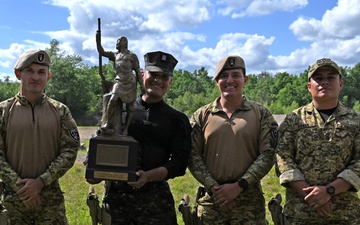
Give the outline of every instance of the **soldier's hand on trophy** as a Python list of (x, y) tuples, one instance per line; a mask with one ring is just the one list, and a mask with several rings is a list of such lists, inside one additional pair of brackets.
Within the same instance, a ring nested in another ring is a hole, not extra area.
[(142, 186), (146, 184), (148, 179), (147, 180), (146, 172), (142, 170), (140, 170), (136, 172), (136, 174), (138, 178), (139, 179), (135, 182), (128, 182), (129, 185), (133, 187), (138, 189), (142, 187)]

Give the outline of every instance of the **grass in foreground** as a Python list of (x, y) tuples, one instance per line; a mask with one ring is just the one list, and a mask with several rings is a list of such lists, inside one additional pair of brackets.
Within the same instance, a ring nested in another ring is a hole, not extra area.
[[(70, 225), (87, 225), (92, 224), (91, 219), (86, 201), (88, 193), (89, 185), (85, 180), (85, 172), (86, 168), (81, 162), (77, 161), (72, 169), (63, 177), (60, 180), (62, 188), (65, 193), (65, 200), (67, 215)], [(169, 182), (175, 201), (176, 210), (184, 194), (188, 194), (190, 197), (190, 202), (193, 207), (198, 182), (194, 179), (188, 170), (185, 175), (171, 180)], [(278, 193), (281, 193), (284, 197), (284, 189), (279, 186), (277, 177), (273, 168), (266, 177), (262, 180), (263, 189), (266, 203)], [(93, 185), (101, 201), (104, 192), (103, 183)], [(179, 225), (184, 225), (180, 213), (177, 209), (177, 217)], [(267, 220), (273, 225), (269, 211), (267, 209)], [(85, 151), (80, 151), (79, 154), (86, 154)]]

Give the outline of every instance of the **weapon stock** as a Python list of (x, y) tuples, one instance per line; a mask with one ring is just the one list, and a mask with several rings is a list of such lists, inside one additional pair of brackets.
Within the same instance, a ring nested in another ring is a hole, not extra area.
[(273, 198), (269, 201), (268, 206), (270, 213), (271, 211), (271, 216), (274, 223), (274, 225), (288, 225), (290, 224), (287, 219), (283, 213), (283, 208), (281, 205), (282, 199), (281, 194), (277, 194), (276, 197)]
[(196, 192), (196, 197), (193, 209), (191, 207), (190, 202), (190, 198), (188, 194), (185, 194), (178, 207), (179, 212), (180, 211), (185, 225), (200, 225), (202, 224), (201, 220), (198, 216), (198, 206), (197, 204), (199, 199), (205, 195), (206, 191), (204, 187), (200, 185), (199, 185)]
[(184, 222), (185, 225), (193, 225), (192, 220), (192, 216), (191, 207), (189, 203), (189, 196), (186, 194), (185, 194), (178, 207), (178, 209), (181, 213), (182, 214), (182, 218)]
[(92, 219), (92, 225), (97, 225), (100, 221), (99, 222), (99, 217), (100, 209), (99, 202), (97, 194), (96, 194), (93, 186), (90, 186), (89, 189), (87, 200), (87, 204), (89, 208), (90, 212), (90, 215)]
[[(107, 90), (105, 76), (103, 75), (102, 64), (102, 56), (100, 52), (99, 55), (99, 74), (102, 80), (102, 87), (104, 95), (106, 92), (107, 94)], [(99, 33), (100, 37), (100, 45), (101, 43), (101, 20), (102, 19), (98, 18), (98, 28), (97, 32)]]

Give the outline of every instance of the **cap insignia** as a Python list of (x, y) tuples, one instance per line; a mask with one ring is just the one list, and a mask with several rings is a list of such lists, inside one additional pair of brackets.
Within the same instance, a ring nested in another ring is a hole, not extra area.
[(45, 58), (45, 54), (43, 53), (39, 53), (41, 54), (38, 54), (37, 60), (39, 63), (43, 63)]
[(319, 67), (326, 64), (332, 64), (332, 60), (328, 58), (325, 58), (317, 60), (317, 64)]
[(229, 61), (229, 66), (234, 66), (235, 64), (235, 59), (234, 58), (230, 58)]
[(166, 55), (162, 55), (162, 59), (161, 57), (162, 61), (166, 61), (167, 56)]

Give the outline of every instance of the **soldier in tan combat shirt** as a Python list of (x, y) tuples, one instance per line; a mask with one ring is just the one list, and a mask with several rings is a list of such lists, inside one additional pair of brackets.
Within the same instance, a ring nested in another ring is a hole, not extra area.
[(276, 144), (276, 136), (277, 124), (271, 112), (263, 105), (247, 100), (243, 94), (243, 88), (249, 78), (246, 76), (244, 59), (235, 55), (225, 57), (218, 62), (214, 77), (221, 95), (213, 102), (198, 109), (191, 118), (191, 122), (193, 129), (193, 143), (189, 163), (189, 168), (194, 177), (206, 188), (206, 195), (199, 199), (198, 213), (201, 217), (202, 224), (207, 225), (225, 224), (242, 225), (266, 225), (265, 212), (265, 202), (261, 187), (260, 181), (269, 171), (274, 163), (274, 156)]
[(76, 124), (67, 106), (46, 96), (44, 92), (45, 87), (52, 74), (49, 72), (50, 60), (49, 56), (44, 50), (31, 50), (20, 55), (14, 68), (16, 77), (20, 80), (20, 91), (16, 96), (0, 103), (0, 179), (5, 183), (4, 204), (10, 224), (55, 224), (64, 225), (68, 224), (65, 211), (64, 197), (59, 185), (58, 179), (64, 175), (73, 165), (76, 159), (80, 139)]
[(339, 66), (332, 59), (324, 58), (316, 61), (309, 70), (307, 87), (312, 97), (312, 102), (289, 113), (279, 128), (279, 137), (278, 146), (276, 151), (278, 171), (281, 185), (286, 186), (286, 202), (284, 208), (284, 213), (291, 224), (302, 225), (356, 225), (360, 224), (360, 202), (357, 192), (360, 188), (360, 115), (353, 110), (346, 107), (339, 102), (339, 95), (344, 84)]

